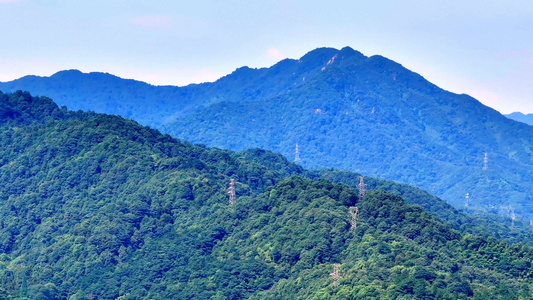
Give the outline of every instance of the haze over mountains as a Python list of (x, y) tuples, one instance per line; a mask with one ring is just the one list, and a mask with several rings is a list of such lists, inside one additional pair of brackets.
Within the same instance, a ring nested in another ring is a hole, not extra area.
[(456, 205), (465, 205), (465, 194), (470, 193), (468, 206), (509, 215), (515, 213), (530, 219), (533, 215), (531, 192), (533, 188), (533, 132), (530, 126), (510, 120), (467, 95), (458, 95), (441, 89), (400, 65), (381, 56), (367, 57), (348, 47), (340, 50), (327, 48), (313, 50), (298, 60), (286, 59), (269, 68), (255, 69), (243, 67), (215, 82), (183, 87), (158, 87), (101, 73), (84, 74), (78, 71), (62, 71), (48, 78), (29, 76), (0, 85), (0, 90), (11, 91), (20, 89), (51, 97), (60, 105), (73, 109), (91, 110), (124, 116), (155, 127), (167, 133), (197, 143), (237, 150), (259, 147), (279, 152), (290, 158), (294, 157), (295, 144), (299, 144), (301, 165), (311, 168), (334, 167), (407, 183), (423, 188)]

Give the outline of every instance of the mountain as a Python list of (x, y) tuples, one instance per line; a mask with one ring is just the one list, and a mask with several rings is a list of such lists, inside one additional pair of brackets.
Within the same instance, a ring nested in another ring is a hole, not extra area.
[(509, 218), (517, 216), (527, 221), (533, 219), (532, 199), (533, 181), (533, 131), (530, 126), (510, 120), (471, 97), (442, 90), (419, 75), (382, 56), (367, 57), (351, 48), (340, 49), (322, 48), (311, 51), (298, 60), (286, 59), (269, 68), (254, 69), (243, 67), (215, 82), (183, 87), (157, 87), (100, 73), (83, 74), (76, 71), (61, 72), (49, 78), (27, 77), (0, 85), (6, 91), (25, 89), (37, 94), (50, 96), (72, 109), (93, 110), (130, 117), (144, 124), (153, 126), (176, 137), (210, 146), (240, 150), (257, 147), (275, 151), (294, 158), (295, 144), (299, 146), (300, 164), (307, 168), (333, 167), (410, 184), (425, 189), (457, 206), (465, 205), (468, 193), (468, 206), (474, 210), (498, 213)]
[[(298, 143), (301, 164), (308, 168), (332, 167), (349, 170), (371, 176), (399, 181), (423, 188), (457, 206), (466, 204), (465, 194), (470, 194), (468, 206), (501, 213), (510, 216), (517, 214), (529, 219), (533, 217), (531, 192), (533, 175), (533, 131), (530, 126), (512, 121), (468, 96), (447, 92), (428, 82), (424, 78), (381, 56), (366, 57), (345, 49), (331, 53), (331, 49), (318, 49), (299, 60), (290, 62), (294, 68), (306, 64), (306, 60), (321, 61), (313, 76), (305, 78), (305, 82), (276, 97), (236, 103), (227, 101), (210, 105), (164, 126), (164, 132), (197, 143), (240, 150), (252, 147), (263, 147), (294, 158), (295, 147)], [(331, 55), (318, 58), (317, 52)]]
[(513, 113), (505, 115), (507, 118), (524, 123), (528, 124), (529, 125), (533, 125), (533, 114), (524, 114), (520, 112), (513, 112)]
[[(35, 95), (47, 96), (54, 99), (59, 106), (66, 106), (72, 110), (80, 110), (119, 115), (123, 117), (136, 120), (144, 125), (160, 128), (168, 122), (214, 103), (222, 101), (238, 101), (254, 99), (261, 97), (269, 98), (284, 91), (292, 86), (292, 77), (288, 78), (283, 72), (284, 63), (280, 61), (278, 69), (263, 69), (257, 70), (244, 67), (237, 69), (231, 76), (227, 76), (214, 83), (194, 84), (185, 87), (165, 86), (155, 86), (139, 81), (128, 79), (123, 79), (107, 73), (94, 72), (85, 74), (77, 70), (60, 71), (49, 77), (43, 77), (31, 75), (9, 82), (0, 83), (0, 90), (11, 92), (19, 90), (31, 91)], [(262, 75), (252, 80), (249, 75), (258, 73)], [(263, 80), (272, 76), (278, 78), (274, 81)], [(303, 74), (309, 71), (303, 70)]]
[[(366, 192), (323, 178), (349, 182), (358, 177), (354, 173), (333, 171), (307, 171), (279, 155), (260, 149), (237, 152), (192, 145), (120, 117), (86, 112), (73, 112), (57, 106), (48, 98), (18, 92), (0, 95), (0, 296), (6, 299), (331, 299), (386, 297), (395, 298), (484, 299), (527, 299), (533, 286), (533, 247), (499, 241), (493, 237), (467, 233), (460, 223), (471, 219), (440, 200), (415, 189), (367, 177), (369, 187)], [(406, 203), (399, 194), (439, 211), (440, 216), (427, 212), (420, 206)], [(235, 180), (235, 204), (229, 204), (228, 189), (231, 179)], [(370, 188), (382, 185), (396, 193)]]
[[(153, 126), (160, 124), (160, 120), (165, 113), (171, 114), (179, 108), (186, 111), (185, 106), (169, 103), (168, 107), (172, 112), (168, 112), (165, 105), (177, 98), (182, 89), (175, 87), (156, 87), (143, 82), (124, 79), (105, 73), (93, 73), (85, 74), (77, 70), (69, 70), (59, 72), (49, 77), (27, 76), (11, 82), (1, 84), (4, 91), (29, 90), (34, 94), (52, 97), (60, 106), (67, 106), (72, 110), (85, 110), (120, 115), (126, 118), (135, 119), (144, 124)], [(182, 92), (188, 96), (187, 91)], [(188, 88), (194, 90), (194, 86)]]

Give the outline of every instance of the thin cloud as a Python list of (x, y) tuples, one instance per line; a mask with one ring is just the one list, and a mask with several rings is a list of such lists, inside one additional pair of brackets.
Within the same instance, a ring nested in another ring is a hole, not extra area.
[(165, 30), (170, 28), (173, 26), (173, 22), (171, 18), (167, 16), (157, 15), (149, 15), (145, 16), (141, 16), (130, 19), (132, 24), (140, 27), (145, 29), (156, 30)]
[(270, 59), (278, 61), (286, 58), (287, 56), (282, 53), (277, 49), (273, 47), (272, 47), (268, 49), (267, 54), (267, 55)]
[(5, 4), (16, 3), (20, 1), (18, 0), (0, 0), (0, 4)]

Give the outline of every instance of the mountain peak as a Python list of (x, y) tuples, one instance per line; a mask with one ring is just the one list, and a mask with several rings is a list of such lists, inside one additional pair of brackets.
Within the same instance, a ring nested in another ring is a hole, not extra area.
[(306, 54), (300, 58), (299, 62), (302, 63), (317, 63), (321, 64), (326, 62), (329, 60), (339, 52), (340, 51), (334, 48), (327, 48), (323, 47), (325, 48), (318, 48), (311, 51)]
[(69, 69), (67, 70), (62, 70), (55, 73), (50, 77), (58, 76), (73, 75), (79, 75), (84, 74), (84, 73), (77, 69)]
[(318, 48), (309, 52), (300, 58), (297, 62), (299, 66), (298, 69), (304, 73), (301, 74), (309, 73), (304, 75), (308, 80), (313, 74), (317, 74), (324, 70), (330, 66), (336, 66), (345, 67), (351, 65), (356, 64), (365, 59), (368, 59), (363, 54), (349, 47), (345, 47), (340, 50), (333, 48)]
[(358, 51), (357, 51), (350, 47), (346, 46), (340, 50), (333, 48), (326, 47), (320, 48), (315, 49), (309, 52), (299, 59), (301, 60), (299, 61), (320, 60), (327, 62), (334, 57), (343, 58), (349, 58), (354, 57), (361, 58), (367, 58), (365, 55)]
[(347, 47), (343, 47), (339, 52), (339, 56), (344, 57), (353, 57), (366, 58), (366, 56), (360, 52), (350, 47), (346, 46)]
[(505, 115), (507, 118), (524, 123), (528, 124), (533, 126), (533, 115), (532, 113), (528, 114), (525, 114), (521, 112), (513, 112), (513, 113)]
[(84, 79), (89, 78), (97, 80), (100, 79), (104, 79), (108, 80), (111, 79), (128, 80), (109, 73), (103, 72), (93, 72), (85, 73), (79, 70), (75, 69), (71, 69), (67, 70), (63, 70), (56, 73), (51, 76), (51, 78), (66, 79)]

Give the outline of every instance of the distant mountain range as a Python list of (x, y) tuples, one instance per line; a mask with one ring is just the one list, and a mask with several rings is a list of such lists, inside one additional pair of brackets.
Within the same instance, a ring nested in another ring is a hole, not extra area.
[(520, 112), (513, 112), (513, 113), (505, 115), (505, 116), (509, 118), (520, 122), (525, 123), (529, 125), (533, 125), (533, 114), (524, 114)]
[(347, 47), (340, 50), (329, 48), (315, 49), (298, 60), (286, 59), (269, 68), (254, 69), (243, 67), (215, 82), (183, 87), (154, 86), (101, 73), (84, 74), (78, 71), (62, 71), (50, 77), (27, 76), (14, 81), (0, 84), (0, 89), (7, 92), (20, 89), (51, 97), (60, 105), (73, 109), (91, 110), (125, 116), (180, 138), (207, 145), (238, 150), (259, 147), (279, 152), (292, 159), (298, 143), (300, 164), (310, 168), (332, 167), (354, 171), (367, 175), (399, 181), (423, 188), (453, 204), (500, 213), (508, 216), (517, 215), (533, 219), (532, 197), (533, 185), (533, 129), (528, 125), (511, 120), (467, 95), (458, 95), (441, 89), (417, 74), (382, 56), (368, 57)]

